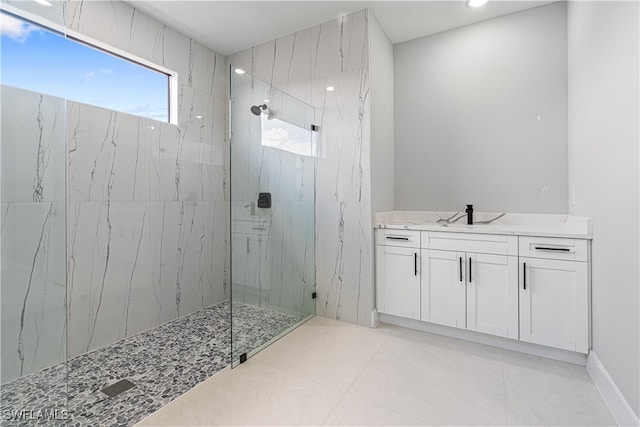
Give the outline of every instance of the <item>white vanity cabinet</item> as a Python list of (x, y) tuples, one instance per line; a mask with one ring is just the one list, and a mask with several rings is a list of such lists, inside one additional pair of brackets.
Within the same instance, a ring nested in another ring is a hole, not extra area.
[(589, 344), (589, 287), (588, 246), (587, 240), (526, 237), (520, 237), (520, 269), (519, 294), (520, 316), (520, 340), (588, 354)]
[(376, 235), (376, 282), (378, 312), (413, 319), (420, 320), (420, 273), (419, 269), (420, 231), (378, 229)]
[(453, 233), (443, 232), (423, 232), (421, 257), (421, 320), (433, 323), (481, 332), (488, 334), (518, 339), (518, 282), (517, 237), (500, 235)]

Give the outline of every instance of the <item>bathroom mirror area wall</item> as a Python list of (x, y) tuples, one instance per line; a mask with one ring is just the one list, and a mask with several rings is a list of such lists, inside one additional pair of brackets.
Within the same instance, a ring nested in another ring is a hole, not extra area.
[(474, 204), (477, 210), (488, 212), (564, 213), (568, 211), (567, 74), (567, 15), (565, 2), (557, 2), (394, 45), (395, 206), (396, 210), (426, 210), (463, 211), (466, 204)]

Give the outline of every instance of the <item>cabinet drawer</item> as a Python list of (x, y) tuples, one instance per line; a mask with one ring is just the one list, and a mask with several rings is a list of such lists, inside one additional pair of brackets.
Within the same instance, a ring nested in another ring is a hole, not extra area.
[(392, 229), (378, 229), (376, 235), (376, 240), (378, 245), (393, 246), (416, 248), (420, 248), (420, 231)]
[(583, 239), (552, 238), (521, 236), (519, 239), (519, 253), (521, 257), (561, 260), (586, 262), (588, 259), (588, 241)]
[(438, 232), (430, 232), (427, 237), (423, 242), (423, 247), (431, 249), (454, 251), (517, 256), (518, 254), (518, 236), (483, 234), (460, 233)]

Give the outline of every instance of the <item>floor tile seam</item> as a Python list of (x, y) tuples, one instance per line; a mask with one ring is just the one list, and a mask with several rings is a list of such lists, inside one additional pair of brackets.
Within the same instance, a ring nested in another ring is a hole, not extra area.
[(408, 412), (404, 412), (394, 407), (376, 402), (372, 401), (368, 399), (350, 394), (350, 389), (341, 400), (341, 401), (346, 397), (370, 404), (374, 406), (380, 407), (386, 411), (394, 413), (420, 422), (425, 426), (432, 426), (435, 424), (429, 424), (428, 420), (416, 414), (409, 414)]
[(348, 396), (348, 397), (356, 399), (384, 409), (388, 411), (394, 412), (403, 416), (417, 420), (421, 422), (426, 426), (430, 426), (434, 424), (429, 424), (429, 421), (414, 413), (409, 413), (409, 411), (403, 411), (402, 409), (390, 406), (385, 403), (380, 403), (376, 401), (373, 401), (363, 397), (352, 394), (350, 389), (343, 398)]
[(340, 391), (341, 394), (342, 392), (342, 396), (338, 400), (333, 407), (326, 416), (323, 421), (318, 425), (323, 426), (324, 426), (342, 402), (347, 394), (346, 390), (345, 392)]
[(385, 337), (382, 341), (378, 347), (371, 355), (360, 371), (355, 377), (349, 386), (345, 393), (345, 394), (349, 392), (367, 369), (368, 369), (374, 359), (380, 352), (386, 343), (389, 339), (389, 337)]
[(500, 359), (502, 367), (502, 381), (503, 385), (504, 405), (504, 420), (505, 426), (508, 422), (508, 401), (509, 397), (507, 391), (505, 371), (506, 370), (506, 366), (504, 362), (504, 350), (500, 349), (500, 355), (501, 359)]
[[(257, 362), (265, 366), (252, 365), (260, 369), (266, 368), (271, 369), (278, 371), (286, 377), (287, 376), (293, 378), (300, 379), (311, 382), (316, 385), (325, 388), (329, 389), (336, 392), (343, 394), (347, 392), (333, 386), (322, 383), (315, 379), (307, 376), (303, 374), (290, 372), (283, 367), (271, 365), (271, 364), (261, 361)], [(249, 360), (247, 363), (251, 362)]]
[[(462, 374), (457, 371), (449, 370), (441, 375), (435, 372), (414, 364), (409, 365), (405, 363), (404, 364), (401, 359), (398, 363), (402, 363), (408, 369), (420, 375), (437, 380), (449, 380), (449, 382), (459, 385), (465, 383), (471, 383), (471, 385), (481, 385), (487, 383), (487, 378), (476, 375), (472, 377), (466, 374)], [(498, 376), (492, 376), (500, 385), (504, 385), (504, 375), (502, 366), (498, 366), (494, 367), (500, 370)], [(383, 363), (388, 364), (391, 358), (387, 355), (380, 355)]]

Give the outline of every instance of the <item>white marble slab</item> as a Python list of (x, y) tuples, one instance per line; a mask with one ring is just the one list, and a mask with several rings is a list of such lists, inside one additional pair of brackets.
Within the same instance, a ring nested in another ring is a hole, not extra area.
[(593, 238), (593, 226), (591, 218), (562, 214), (493, 213), (487, 212), (474, 212), (474, 225), (467, 225), (467, 216), (464, 211), (456, 212), (432, 211), (393, 211), (374, 214), (374, 228), (404, 229), (432, 231), (466, 232), (471, 233), (521, 235), (548, 237), (560, 237), (589, 239)]
[(2, 202), (32, 202), (63, 201), (65, 184), (65, 111), (64, 100), (50, 96), (40, 94), (9, 86), (1, 85), (2, 109)]
[[(368, 11), (361, 11), (240, 52), (229, 58), (230, 64), (316, 107), (314, 123), (320, 126), (317, 144), (315, 183), (317, 300), (316, 307), (319, 315), (365, 325), (371, 325), (372, 299), (372, 246), (370, 168), (368, 49)], [(250, 170), (245, 190), (236, 188), (245, 184), (233, 178), (234, 191), (249, 191), (256, 179)], [(245, 150), (238, 165), (234, 160), (233, 167), (247, 168), (255, 154)], [(326, 86), (334, 86), (334, 92), (326, 92)], [(251, 123), (247, 123), (246, 128), (255, 133)], [(276, 177), (268, 176), (271, 184)], [(245, 149), (234, 145), (233, 150)]]
[[(108, 49), (112, 47), (177, 73), (178, 85), (178, 121), (175, 125), (2, 86), (2, 135), (2, 382), (66, 359), (65, 326), (68, 318), (69, 357), (90, 351), (229, 298), (229, 235), (227, 114), (228, 108), (228, 77), (225, 58), (121, 1), (71, 1), (55, 3), (46, 17), (62, 25), (66, 23), (69, 33)], [(38, 14), (40, 6), (5, 0), (7, 4)]]
[(108, 46), (114, 47), (178, 73), (179, 83), (221, 98), (227, 98), (227, 74), (224, 57), (176, 31), (166, 24), (159, 22), (124, 2), (112, 1), (69, 0), (67, 4), (67, 26), (71, 31), (80, 33)]
[(2, 213), (2, 268), (1, 311), (2, 315), (1, 378), (2, 383), (66, 360), (65, 257), (65, 228), (64, 203), (50, 202), (2, 202), (0, 206)]

